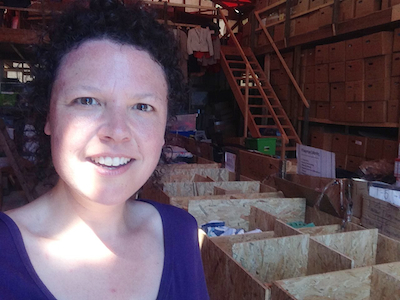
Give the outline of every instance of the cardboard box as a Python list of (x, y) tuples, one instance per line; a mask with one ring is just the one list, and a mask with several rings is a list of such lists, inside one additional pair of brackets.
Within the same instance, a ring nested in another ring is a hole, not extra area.
[(273, 39), (276, 43), (276, 41), (280, 41), (284, 39), (285, 29), (285, 24), (283, 23), (281, 23), (274, 26), (274, 32)]
[(359, 38), (358, 38), (347, 40), (345, 42), (346, 54), (345, 59), (346, 57), (346, 61), (360, 59), (364, 57), (363, 52), (363, 38), (361, 37)]
[(263, 9), (263, 8), (268, 6), (268, 0), (258, 0), (255, 2), (256, 10), (258, 10)]
[(329, 65), (327, 64), (318, 64), (320, 65), (315, 65), (315, 77), (314, 79), (315, 83), (320, 83), (329, 82)]
[(399, 123), (399, 102), (393, 101), (389, 101), (387, 104), (387, 122), (392, 123)]
[(343, 169), (345, 170), (346, 168), (346, 161), (347, 155), (342, 153), (335, 153), (335, 164), (336, 168)]
[(390, 79), (371, 79), (369, 80), (365, 80), (364, 85), (364, 97), (365, 101), (384, 101), (389, 100), (390, 96)]
[(303, 34), (308, 32), (308, 16), (306, 15), (307, 16), (298, 17), (291, 21), (291, 26), (292, 32), (290, 36)]
[(320, 6), (328, 2), (326, 1), (328, 0), (310, 0), (310, 4), (309, 8), (312, 9)]
[(282, 53), (282, 56), (287, 65), (290, 70), (294, 69), (293, 68), (293, 52), (285, 52), (287, 53)]
[(275, 54), (270, 54), (270, 70), (277, 70), (281, 69), (281, 62), (279, 60), (278, 56)]
[(312, 131), (311, 134), (311, 146), (317, 148), (322, 149), (327, 151), (331, 151), (332, 139), (332, 135), (331, 133), (327, 133), (320, 131)]
[(344, 61), (342, 62), (330, 63), (329, 66), (329, 82), (344, 82), (345, 80), (345, 63)]
[(355, 17), (357, 18), (368, 15), (376, 11), (380, 10), (380, 4), (381, 4), (379, 0), (356, 0), (355, 13)]
[(290, 89), (291, 85), (287, 84), (283, 84), (285, 85), (277, 85), (273, 86), (273, 88), (280, 101), (290, 100)]
[(331, 102), (330, 107), (330, 120), (337, 122), (344, 122), (345, 120), (346, 102)]
[(331, 83), (330, 86), (330, 100), (333, 102), (344, 102), (346, 101), (345, 96), (345, 83), (343, 82), (338, 82), (334, 83)]
[(390, 160), (393, 160), (398, 157), (398, 146), (399, 142), (394, 140), (384, 140), (383, 143), (383, 158)]
[(345, 77), (346, 81), (354, 81), (363, 80), (364, 78), (364, 61), (363, 59), (360, 59), (356, 60), (346, 61), (345, 66)]
[(319, 102), (319, 101), (315, 103), (317, 103), (316, 114), (316, 118), (319, 119), (329, 120), (330, 103), (328, 102)]
[(363, 37), (363, 53), (364, 57), (370, 57), (389, 54), (392, 52), (393, 38), (393, 33), (390, 31), (384, 31), (368, 35)]
[(394, 76), (400, 76), (400, 52), (396, 52), (398, 53), (393, 53), (392, 58), (392, 70), (391, 75)]
[(291, 15), (294, 15), (305, 12), (306, 11), (309, 9), (309, 0), (295, 0), (294, 2), (293, 0), (292, 6), (290, 10), (291, 11)]
[(306, 99), (310, 101), (314, 101), (316, 100), (315, 95), (315, 84), (304, 84), (303, 92)]
[(341, 22), (342, 22), (353, 19), (355, 14), (355, 1), (353, 0), (339, 0), (340, 4), (339, 5), (339, 16), (338, 21)]
[(368, 138), (367, 145), (366, 154), (366, 158), (374, 160), (376, 159), (380, 159), (382, 158), (383, 146), (383, 139), (380, 139)]
[(341, 62), (345, 61), (346, 46), (345, 41), (341, 41), (341, 42), (334, 43), (327, 45), (329, 46), (328, 50), (329, 56), (329, 61), (330, 63), (337, 62)]
[(301, 66), (314, 66), (315, 64), (315, 48), (312, 48), (308, 49), (302, 50), (301, 55)]
[(345, 83), (345, 100), (349, 102), (364, 101), (364, 81), (360, 80), (362, 81), (350, 81)]
[(311, 12), (308, 15), (309, 19), (308, 24), (308, 31), (311, 32), (319, 29), (320, 25), (320, 17), (319, 10)]
[(391, 78), (390, 93), (390, 101), (400, 101), (400, 77), (393, 77)]
[(347, 154), (348, 140), (348, 135), (346, 135), (338, 133), (333, 133), (332, 136), (332, 152), (344, 154)]
[(400, 51), (400, 28), (396, 28), (394, 31), (393, 36), (393, 52), (397, 52)]
[(387, 121), (387, 101), (366, 101), (368, 102), (364, 102), (364, 122), (367, 123), (383, 123)]
[(376, 79), (390, 77), (391, 71), (391, 55), (384, 55), (380, 56), (365, 58), (365, 79)]
[(328, 25), (332, 24), (333, 11), (333, 7), (331, 6), (325, 6), (327, 7), (320, 8), (318, 12), (318, 23), (319, 27), (327, 26)]
[(325, 44), (323, 45), (319, 45), (315, 47), (315, 64), (317, 65), (322, 64), (329, 63), (329, 44)]
[[(318, 102), (316, 101), (310, 101), (309, 116), (311, 118), (317, 118), (317, 106)], [(303, 108), (302, 102), (300, 102), (299, 106)], [(303, 116), (304, 112), (303, 113), (301, 116)]]
[(290, 82), (290, 80), (285, 70), (283, 69), (279, 69), (281, 70), (272, 70), (270, 73), (270, 81), (272, 85), (278, 85), (289, 84)]
[(263, 31), (259, 31), (261, 32), (258, 32), (257, 37), (257, 46), (263, 46), (268, 44), (266, 35), (265, 35)]
[(329, 94), (330, 88), (329, 83), (316, 83), (315, 86), (315, 100), (318, 101), (329, 102), (330, 100), (330, 92)]
[(354, 156), (350, 155), (347, 155), (346, 166), (346, 170), (353, 172), (357, 172), (359, 168), (359, 167), (365, 160), (365, 158), (363, 157)]
[(314, 83), (315, 81), (315, 66), (306, 66), (304, 70), (304, 83)]
[(362, 123), (364, 120), (364, 103), (362, 102), (344, 102), (346, 103), (345, 120), (347, 122), (356, 122)]
[(367, 142), (367, 138), (365, 137), (350, 135), (348, 139), (348, 147), (347, 151), (348, 155), (350, 155), (360, 157), (365, 157), (366, 153)]

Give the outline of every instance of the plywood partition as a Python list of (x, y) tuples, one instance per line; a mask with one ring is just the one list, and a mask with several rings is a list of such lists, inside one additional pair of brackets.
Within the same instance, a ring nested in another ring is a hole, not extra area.
[(400, 263), (395, 264), (390, 264), (380, 265), (374, 266), (372, 270), (371, 283), (371, 291), (369, 300), (400, 300)]
[(310, 239), (309, 247), (309, 251), (307, 271), (307, 275), (320, 274), (328, 272), (338, 271), (343, 270), (350, 269), (354, 268), (354, 260), (347, 256), (331, 248), (312, 239)]
[(231, 255), (232, 255), (232, 248), (233, 244), (237, 243), (253, 241), (262, 240), (272, 238), (274, 238), (274, 234), (275, 235), (273, 231), (264, 231), (266, 232), (254, 233), (249, 233), (237, 235), (229, 236), (212, 237), (211, 240), (221, 248)]
[(255, 199), (278, 198), (283, 198), (283, 194), (279, 192), (269, 192), (265, 193), (261, 193), (241, 194), (234, 194), (212, 195), (199, 196), (189, 197), (170, 197), (169, 202), (170, 204), (186, 210), (188, 210), (188, 204), (189, 200), (199, 200), (197, 201), (206, 200), (219, 200), (226, 199), (224, 200), (231, 199)]
[[(227, 190), (232, 190), (239, 191), (243, 193), (255, 193), (260, 192), (260, 183), (256, 181), (241, 182), (237, 181), (231, 181), (227, 182), (187, 182), (165, 183), (163, 186), (163, 190), (167, 195), (172, 196), (184, 196), (189, 197), (193, 196), (210, 195), (214, 195), (214, 187), (216, 187)], [(275, 191), (273, 188), (269, 191)]]
[[(184, 176), (190, 177), (195, 175), (195, 174), (210, 178), (214, 181), (235, 181), (235, 177), (237, 176), (233, 173), (224, 168), (205, 168), (201, 167), (197, 168), (190, 168), (168, 167), (164, 168), (159, 168), (158, 170), (162, 177), (162, 182), (173, 182), (168, 178), (173, 178), (174, 175), (177, 179), (179, 175), (185, 178)], [(185, 180), (180, 180), (183, 181)]]
[(189, 200), (188, 212), (194, 216), (199, 224), (207, 223), (213, 220), (220, 220), (225, 221), (226, 226), (237, 228), (242, 228), (246, 231), (249, 230), (249, 218), (251, 206), (257, 207), (274, 215), (277, 215), (289, 222), (296, 221), (302, 218), (305, 212), (305, 199), (299, 198), (270, 198), (266, 199), (241, 199), (219, 200), (204, 200), (200, 201), (194, 200)]
[(392, 263), (369, 267), (365, 267), (348, 270), (290, 279), (284, 280), (276, 281), (272, 287), (271, 296), (273, 300), (286, 300), (325, 299), (348, 300), (400, 300), (400, 263)]
[(286, 224), (283, 220), (277, 219), (276, 218), (274, 228), (275, 236), (277, 237), (281, 237), (295, 235), (304, 234), (297, 229), (296, 229)]
[(341, 271), (290, 279), (277, 281), (272, 287), (272, 293), (271, 298), (274, 300), (284, 300), (293, 299), (304, 300), (319, 299), (323, 300), (327, 299), (344, 300), (368, 300), (370, 296), (371, 279), (372, 267), (361, 268)]
[(377, 248), (376, 263), (376, 264), (380, 264), (394, 262), (399, 262), (400, 260), (400, 241), (391, 238), (381, 234), (378, 234)]
[(269, 295), (270, 291), (268, 286), (265, 285), (252, 275), (245, 270), (240, 264), (233, 259), (231, 255), (216, 244), (209, 238), (205, 238), (201, 251), (202, 257), (204, 264), (204, 270), (209, 294), (211, 300), (219, 300), (223, 299), (238, 300), (263, 300), (270, 299)]
[(375, 229), (368, 230), (356, 231), (332, 234), (315, 236), (310, 238), (333, 249), (338, 252), (343, 254), (349, 257), (354, 260), (354, 267), (362, 267), (367, 266), (374, 265), (376, 261), (376, 255), (378, 235), (378, 231), (379, 230)]
[(241, 243), (235, 243), (232, 247), (233, 258), (245, 269), (263, 283), (271, 283), (276, 280), (288, 278), (298, 277), (306, 275), (307, 269), (307, 262), (309, 247), (309, 235), (299, 235), (289, 237), (277, 238)]

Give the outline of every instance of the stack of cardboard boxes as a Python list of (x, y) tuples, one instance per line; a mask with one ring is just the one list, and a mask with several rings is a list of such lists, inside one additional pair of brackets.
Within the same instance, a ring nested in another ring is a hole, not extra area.
[[(333, 0), (295, 0), (290, 2), (290, 11), (291, 15), (290, 28), (290, 36), (295, 36), (308, 33), (317, 30), (322, 27), (332, 24), (333, 8)], [(398, 0), (383, 0), (382, 5), (380, 0), (341, 0), (339, 5), (338, 22), (344, 22), (352, 19), (366, 16), (382, 9), (386, 9), (397, 4)], [(272, 5), (272, 8), (260, 14), (263, 22), (269, 29), (273, 37), (274, 41), (281, 41), (284, 37), (284, 25), (286, 7), (289, 3), (287, 1), (279, 4), (277, 0), (260, 0), (256, 2), (256, 10), (258, 11)], [(259, 30), (257, 34), (258, 40), (257, 45), (262, 46), (268, 43), (263, 32)]]
[[(329, 120), (335, 122), (361, 123), (378, 123), (392, 123), (395, 128), (399, 120), (400, 53), (391, 51), (399, 51), (400, 37), (396, 30), (395, 34), (391, 31), (384, 31), (349, 40), (316, 46), (315, 48), (304, 50), (302, 56), (302, 71), (301, 82), (305, 96), (311, 102), (310, 117), (322, 120)], [(393, 34), (395, 38), (396, 46), (393, 46)]]

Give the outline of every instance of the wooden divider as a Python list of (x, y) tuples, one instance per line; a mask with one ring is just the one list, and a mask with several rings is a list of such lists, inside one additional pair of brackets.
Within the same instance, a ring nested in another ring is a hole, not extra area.
[(329, 299), (346, 300), (389, 300), (400, 299), (400, 263), (390, 263), (369, 267), (365, 267), (316, 275), (276, 281), (272, 287), (272, 299), (275, 300)]
[(275, 282), (272, 288), (272, 300), (304, 299), (316, 299), (357, 300), (364, 300), (369, 299), (370, 293), (372, 267), (363, 267), (365, 268), (360, 268), (342, 271), (290, 279), (282, 280)]
[(189, 200), (198, 200), (196, 201), (206, 200), (239, 199), (254, 199), (277, 198), (283, 198), (283, 194), (279, 192), (267, 192), (265, 193), (261, 193), (241, 194), (243, 193), (237, 194), (233, 194), (213, 195), (198, 196), (190, 197), (169, 197), (169, 202), (170, 204), (186, 210), (188, 210), (188, 206)]
[(186, 181), (185, 178), (192, 178), (189, 176), (194, 176), (195, 174), (210, 178), (214, 181), (235, 181), (235, 174), (223, 168), (207, 167), (208, 168), (203, 167), (199, 168), (191, 168), (169, 167), (170, 165), (164, 167), (158, 168), (158, 170), (162, 176), (162, 182), (173, 182), (168, 178), (179, 178), (179, 175), (183, 177), (181, 181)]
[[(167, 195), (172, 196), (184, 196), (188, 197), (193, 196), (210, 195), (214, 195), (214, 187), (223, 188), (221, 189), (239, 191), (243, 193), (257, 193), (261, 191), (261, 186), (260, 182), (254, 181), (243, 182), (241, 181), (230, 181), (228, 182), (201, 182), (195, 183), (191, 182), (187, 182), (165, 183), (163, 186), (163, 190)], [(277, 191), (271, 187), (269, 191)]]
[(190, 213), (194, 216), (199, 224), (207, 223), (213, 220), (221, 220), (225, 222), (226, 226), (237, 228), (242, 228), (246, 231), (249, 230), (249, 217), (252, 205), (259, 208), (274, 215), (278, 215), (289, 222), (298, 220), (305, 216), (305, 199), (299, 198), (268, 198), (266, 199), (240, 199), (218, 200), (204, 200), (200, 201), (194, 200), (189, 200), (188, 211)]
[(354, 267), (362, 267), (367, 266), (374, 265), (376, 261), (376, 256), (378, 233), (378, 229), (372, 229), (370, 230), (366, 230), (346, 232), (333, 234), (323, 235), (317, 235), (310, 238), (315, 241), (325, 245), (349, 257), (354, 260)]
[(276, 238), (261, 240), (239, 243), (235, 243), (232, 247), (233, 258), (237, 261), (251, 274), (262, 282), (267, 283), (271, 283), (276, 280), (304, 276), (307, 271), (307, 264), (309, 248), (309, 235), (299, 235), (280, 238)]
[(203, 262), (208, 262), (204, 264), (204, 270), (209, 294), (211, 300), (219, 300), (223, 299), (238, 300), (264, 300), (269, 299), (269, 288), (248, 272), (237, 262), (232, 257), (227, 251), (217, 245), (209, 238), (205, 238), (201, 251)]

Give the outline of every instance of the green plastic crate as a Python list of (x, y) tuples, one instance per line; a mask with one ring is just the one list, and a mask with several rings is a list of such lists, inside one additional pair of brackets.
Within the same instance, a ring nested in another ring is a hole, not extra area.
[(275, 155), (276, 149), (276, 142), (277, 138), (260, 138), (256, 139), (252, 138), (248, 138), (245, 142), (246, 147), (250, 149), (256, 150), (262, 153), (270, 155)]

